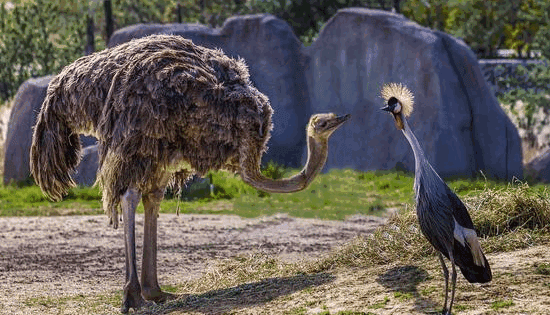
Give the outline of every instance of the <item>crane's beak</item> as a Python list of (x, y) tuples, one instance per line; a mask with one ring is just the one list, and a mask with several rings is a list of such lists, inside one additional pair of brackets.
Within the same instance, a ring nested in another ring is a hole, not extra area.
[(389, 105), (385, 105), (387, 106), (380, 108), (380, 109), (385, 111), (392, 112), (392, 110), (390, 106)]

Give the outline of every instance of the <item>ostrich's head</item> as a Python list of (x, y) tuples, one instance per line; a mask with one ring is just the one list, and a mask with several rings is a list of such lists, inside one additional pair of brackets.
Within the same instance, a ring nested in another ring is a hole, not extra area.
[(411, 91), (405, 86), (399, 83), (390, 83), (385, 85), (384, 85), (381, 91), (381, 96), (385, 101), (387, 105), (381, 109), (389, 112), (393, 114), (395, 121), (396, 127), (401, 131), (404, 127), (403, 118), (408, 117), (411, 113), (413, 109), (414, 97)]
[(332, 113), (324, 113), (322, 114), (316, 114), (312, 115), (308, 124), (307, 131), (308, 136), (314, 138), (318, 140), (327, 140), (333, 132), (352, 116), (348, 114), (343, 116), (337, 116)]

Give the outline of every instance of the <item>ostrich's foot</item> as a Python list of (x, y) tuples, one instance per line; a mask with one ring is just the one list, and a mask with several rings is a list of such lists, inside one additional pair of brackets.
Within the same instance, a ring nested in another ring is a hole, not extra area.
[(141, 307), (145, 307), (154, 305), (154, 303), (149, 301), (145, 301), (141, 295), (140, 290), (133, 290), (127, 285), (124, 290), (122, 303), (121, 312), (125, 314), (128, 313), (130, 308), (137, 310), (141, 308)]
[(176, 299), (177, 295), (170, 293), (162, 291), (159, 289), (150, 289), (142, 288), (142, 296), (145, 300), (152, 301), (158, 304), (163, 303), (167, 301)]

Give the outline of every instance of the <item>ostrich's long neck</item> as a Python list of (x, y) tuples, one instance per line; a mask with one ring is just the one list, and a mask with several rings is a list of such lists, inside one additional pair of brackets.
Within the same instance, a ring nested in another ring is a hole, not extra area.
[(305, 189), (312, 181), (322, 169), (326, 161), (328, 153), (328, 140), (318, 140), (308, 135), (308, 156), (306, 164), (301, 172), (291, 177), (277, 180), (270, 179), (262, 175), (259, 168), (259, 160), (249, 156), (241, 166), (241, 175), (244, 181), (256, 188), (263, 191), (275, 193), (287, 193), (299, 191)]

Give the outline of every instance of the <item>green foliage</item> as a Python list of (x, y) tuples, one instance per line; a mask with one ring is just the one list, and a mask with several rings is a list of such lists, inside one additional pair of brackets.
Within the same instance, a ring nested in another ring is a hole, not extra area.
[(546, 25), (541, 26), (541, 29), (536, 33), (535, 38), (533, 45), (533, 49), (537, 49), (541, 52), (542, 56), (548, 60), (550, 60), (550, 21), (550, 16), (549, 10), (545, 12), (547, 16), (545, 20), (547, 21)]
[[(259, 12), (259, 8), (250, 1), (236, 0), (182, 0), (176, 1), (154, 0), (144, 0), (140, 1), (126, 0), (112, 0), (112, 7), (115, 30), (127, 26), (139, 23), (176, 23), (180, 20), (184, 23), (198, 23), (212, 27), (220, 27), (226, 19), (234, 15), (250, 14)], [(99, 2), (94, 6), (96, 24), (99, 32), (105, 40), (106, 33), (105, 28), (105, 17), (103, 7), (103, 3)]]
[(348, 7), (367, 7), (375, 9), (391, 10), (395, 1), (385, 0), (378, 1), (358, 0), (284, 0), (273, 0), (271, 1), (252, 1), (257, 5), (256, 10), (272, 14), (286, 21), (292, 28), (294, 32), (306, 46), (310, 45), (325, 23), (340, 9)]
[(58, 0), (54, 1), (36, 0), (18, 3), (12, 8), (8, 8), (5, 3), (0, 3), (0, 100), (6, 100), (14, 95), (18, 87), (28, 78), (42, 76), (54, 73), (81, 55), (84, 47), (83, 35), (85, 29), (84, 20), (81, 13), (84, 9), (83, 5), (77, 0), (70, 4), (65, 1)]
[(543, 59), (541, 64), (529, 65), (529, 68), (520, 65), (516, 67), (515, 74), (509, 76), (501, 79), (497, 83), (501, 89), (507, 91), (497, 96), (504, 109), (522, 135), (523, 141), (531, 147), (538, 148), (542, 148), (550, 144), (550, 131), (547, 127), (550, 123), (550, 59)]
[(459, 4), (453, 9), (450, 17), (451, 23), (451, 27), (453, 35), (463, 38), (479, 56), (488, 57), (495, 55), (495, 51), (503, 45), (504, 38), (502, 35), (504, 32), (505, 26), (511, 15), (517, 13), (518, 1), (495, 1), (473, 0), (467, 0)]
[(285, 166), (273, 161), (269, 161), (267, 164), (263, 165), (262, 164), (261, 173), (265, 176), (272, 179), (278, 179), (282, 178), (287, 171), (287, 169)]
[(515, 49), (521, 55), (528, 56), (531, 49), (540, 49), (544, 53), (544, 47), (548, 47), (548, 37), (550, 33), (549, 22), (550, 3), (545, 0), (457, 0), (450, 1), (438, 0), (406, 0), (403, 5), (403, 14), (410, 19), (422, 25), (449, 33), (464, 40), (479, 57), (486, 58), (495, 57), (497, 49)]
[(537, 33), (542, 32), (550, 26), (548, 22), (550, 6), (549, 1), (529, 0), (524, 0), (519, 2), (519, 8), (510, 20), (508, 24), (506, 24), (504, 29), (506, 38), (504, 42), (505, 46), (518, 51), (520, 56), (522, 56), (524, 52), (528, 58), (529, 56), (529, 52), (537, 39), (536, 37)]
[(403, 15), (419, 24), (436, 30), (445, 31), (447, 30), (452, 8), (450, 6), (449, 1), (443, 0), (409, 0), (404, 2), (402, 9)]
[[(423, 25), (448, 32), (463, 39), (481, 56), (492, 56), (497, 48), (512, 48), (522, 52), (538, 49), (549, 58), (550, 52), (550, 3), (544, 0), (512, 1), (456, 0), (452, 1), (434, 0), (379, 1), (367, 0), (272, 0), (268, 1), (246, 0), (185, 0), (175, 1), (153, 0), (136, 1), (126, 0), (113, 0), (112, 4), (115, 29), (138, 23), (172, 23), (177, 21), (206, 24), (212, 27), (220, 27), (229, 16), (259, 13), (270, 13), (288, 22), (305, 46), (310, 45), (323, 26), (339, 9), (352, 6), (388, 10), (394, 7), (401, 10), (405, 16)], [(38, 0), (22, 1), (12, 1), (16, 5), (8, 7), (6, 2), (0, 3), (0, 101), (9, 99), (25, 79), (56, 73), (64, 66), (82, 55), (84, 48), (84, 35), (86, 27), (86, 15), (93, 14), (96, 34), (95, 43), (98, 50), (105, 47), (105, 21), (103, 1), (84, 2), (73, 0)]]

